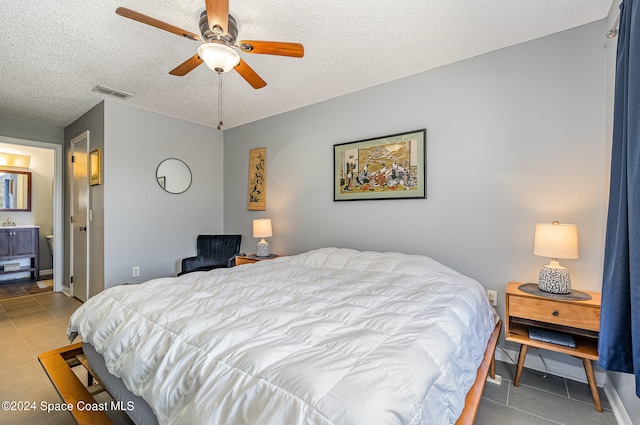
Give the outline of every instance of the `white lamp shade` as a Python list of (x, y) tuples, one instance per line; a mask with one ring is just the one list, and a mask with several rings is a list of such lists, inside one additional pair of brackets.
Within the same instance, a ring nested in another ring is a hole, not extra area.
[(231, 70), (240, 63), (240, 55), (232, 48), (223, 44), (217, 43), (204, 43), (199, 46), (198, 51), (198, 56), (205, 62), (208, 67), (217, 72), (225, 73)]
[(546, 223), (536, 224), (534, 239), (534, 247), (533, 254), (539, 256), (551, 258), (574, 259), (579, 258), (577, 225), (573, 224), (562, 224), (555, 222), (553, 223)]
[(253, 220), (253, 238), (263, 238), (272, 236), (272, 230), (271, 219), (266, 219), (260, 218), (262, 219)]

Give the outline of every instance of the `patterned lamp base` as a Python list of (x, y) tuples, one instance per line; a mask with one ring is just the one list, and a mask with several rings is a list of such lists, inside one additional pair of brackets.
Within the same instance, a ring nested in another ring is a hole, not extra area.
[(567, 294), (571, 292), (571, 283), (569, 273), (566, 268), (553, 268), (545, 265), (540, 272), (538, 285), (540, 290), (551, 293), (558, 294)]
[(268, 257), (270, 254), (270, 250), (269, 243), (262, 239), (257, 245), (256, 257)]

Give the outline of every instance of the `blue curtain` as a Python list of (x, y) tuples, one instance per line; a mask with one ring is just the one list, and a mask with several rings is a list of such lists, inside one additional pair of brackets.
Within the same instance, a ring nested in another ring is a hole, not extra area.
[(606, 236), (599, 349), (599, 364), (605, 369), (635, 374), (636, 394), (640, 398), (640, 28), (638, 0), (623, 0), (621, 7), (620, 25), (618, 39), (616, 72), (610, 194)]

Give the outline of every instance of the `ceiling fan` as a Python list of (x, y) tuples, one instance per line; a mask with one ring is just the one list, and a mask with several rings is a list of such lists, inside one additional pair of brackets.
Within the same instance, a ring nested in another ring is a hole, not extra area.
[(229, 0), (205, 0), (206, 6), (205, 10), (201, 13), (199, 21), (201, 36), (132, 10), (122, 7), (116, 8), (116, 14), (146, 24), (201, 43), (197, 53), (169, 72), (173, 76), (184, 76), (204, 62), (212, 69), (219, 74), (225, 73), (233, 69), (249, 83), (253, 88), (258, 89), (268, 85), (238, 54), (238, 50), (244, 53), (274, 55), (301, 58), (304, 54), (303, 44), (296, 43), (250, 40), (241, 40), (235, 44), (238, 33), (237, 20), (228, 12)]

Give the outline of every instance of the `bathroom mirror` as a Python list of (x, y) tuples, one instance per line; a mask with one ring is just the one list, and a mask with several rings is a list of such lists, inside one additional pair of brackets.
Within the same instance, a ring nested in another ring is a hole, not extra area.
[(161, 162), (158, 166), (156, 172), (156, 179), (159, 185), (166, 191), (170, 193), (177, 194), (185, 192), (190, 187), (192, 180), (192, 176), (191, 171), (187, 165), (181, 160), (174, 158), (170, 158)]
[(0, 169), (0, 211), (31, 211), (31, 172), (11, 170), (9, 169)]

